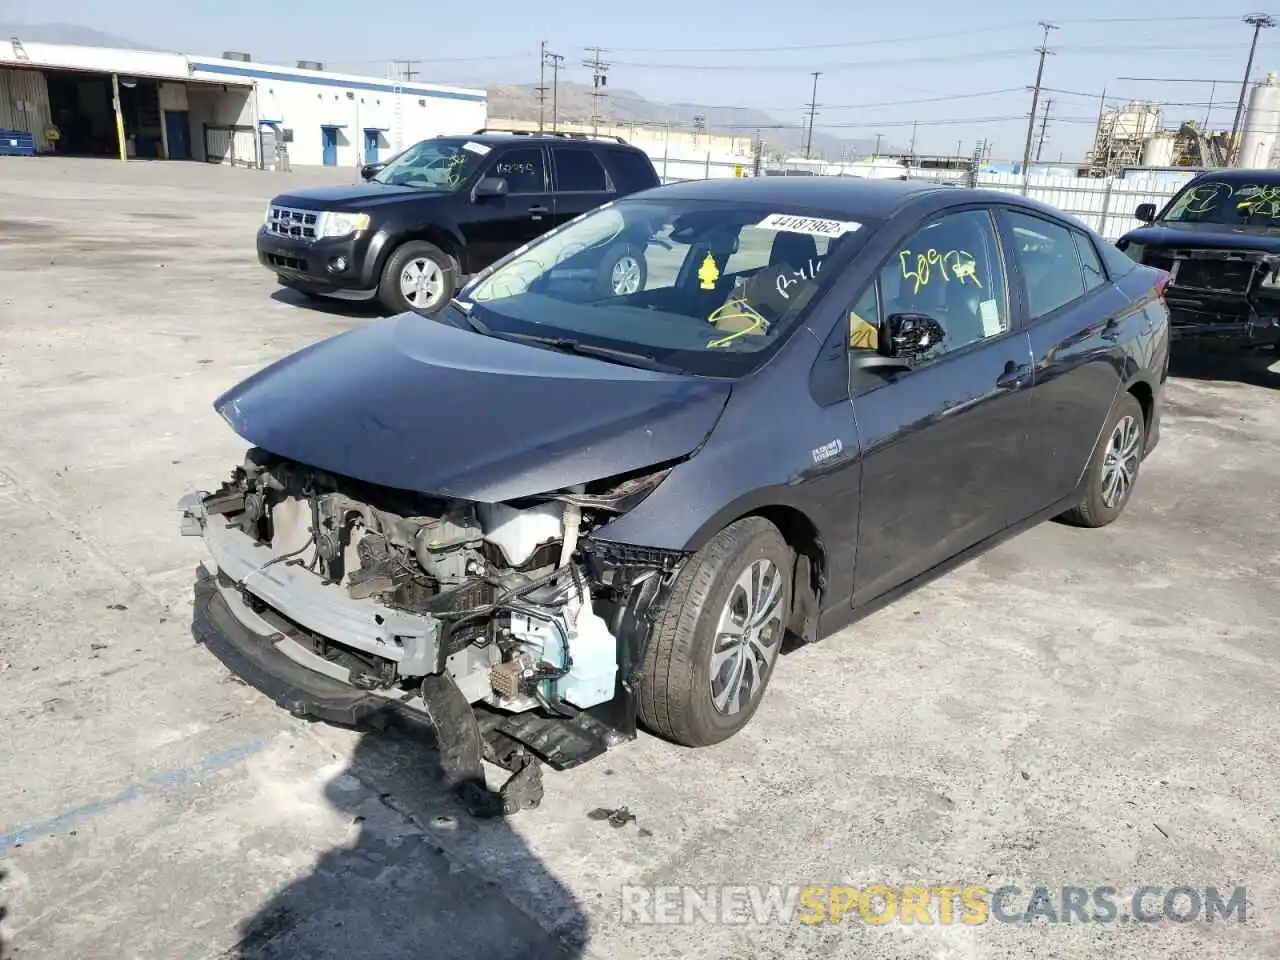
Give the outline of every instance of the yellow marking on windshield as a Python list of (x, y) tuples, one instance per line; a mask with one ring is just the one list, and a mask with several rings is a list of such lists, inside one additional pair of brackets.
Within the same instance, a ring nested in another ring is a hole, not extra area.
[(1238, 192), (1252, 189), (1257, 191), (1236, 205), (1237, 209), (1249, 215), (1258, 215), (1270, 218), (1280, 217), (1280, 187), (1273, 185), (1262, 186), (1251, 185)]

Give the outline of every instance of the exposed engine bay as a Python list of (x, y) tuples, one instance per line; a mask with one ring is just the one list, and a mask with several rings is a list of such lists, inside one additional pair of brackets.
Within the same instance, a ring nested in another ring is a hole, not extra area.
[[(645, 556), (621, 556), (590, 540), (590, 532), (658, 484), (665, 469), (512, 504), (475, 503), (383, 488), (316, 470), (254, 448), (217, 491), (190, 495), (183, 501), (185, 533), (203, 536), (211, 554), (206, 587), (246, 630), (273, 648), (234, 652), (233, 671), (246, 659), (286, 656), (312, 678), (348, 687), (347, 710), (315, 709), (296, 682), (276, 698), (301, 714), (356, 723), (392, 708), (420, 716), (436, 728), (446, 772), (452, 767), (456, 786), (475, 789), (480, 754), (514, 772), (499, 812), (537, 804), (536, 761), (571, 767), (636, 734), (633, 682), (647, 636), (649, 608), (680, 565), (680, 555), (642, 551)], [(226, 625), (199, 631), (207, 642), (227, 636)]]

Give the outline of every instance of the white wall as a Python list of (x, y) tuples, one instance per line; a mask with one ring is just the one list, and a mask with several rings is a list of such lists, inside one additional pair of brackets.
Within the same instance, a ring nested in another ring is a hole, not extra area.
[[(1050, 205), (1075, 216), (1110, 240), (1117, 240), (1125, 233), (1142, 225), (1132, 214), (1140, 203), (1153, 202), (1159, 208), (1183, 186), (1164, 178), (1125, 178), (1033, 177), (1028, 180), (1027, 196)], [(975, 186), (1018, 193), (1022, 193), (1023, 179), (1020, 174), (984, 173), (978, 175)]]
[[(190, 61), (194, 77), (205, 80), (223, 79), (255, 83), (257, 91), (256, 118), (250, 101), (247, 120), (234, 121), (255, 125), (255, 120), (274, 121), (293, 132), (293, 141), (288, 146), (291, 166), (323, 165), (322, 125), (339, 126), (336, 165), (355, 168), (364, 162), (364, 128), (383, 128), (379, 135), (379, 156), (382, 160), (424, 138), (469, 133), (486, 125), (486, 92), (431, 84), (408, 84), (374, 78), (326, 73), (272, 65), (194, 58)], [(196, 123), (193, 106), (193, 128)]]
[(20, 42), (21, 50), (9, 39), (0, 40), (0, 64), (7, 61), (56, 69), (81, 70), (149, 77), (167, 77), (178, 78), (187, 76), (187, 59), (183, 55), (134, 50)]

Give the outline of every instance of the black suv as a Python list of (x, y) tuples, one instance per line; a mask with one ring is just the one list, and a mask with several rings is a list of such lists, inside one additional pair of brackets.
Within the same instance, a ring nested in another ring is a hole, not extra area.
[[(618, 138), (560, 134), (535, 134), (484, 129), (471, 136), (431, 138), (418, 143), (384, 163), (361, 168), (366, 184), (317, 188), (282, 194), (272, 200), (257, 238), (258, 261), (275, 273), (281, 284), (309, 295), (351, 300), (379, 300), (388, 310), (433, 315), (447, 303), (466, 278), (549, 230), (608, 201), (659, 185), (659, 177), (646, 153)], [(606, 278), (616, 294), (632, 293), (644, 284), (644, 260), (620, 243)]]

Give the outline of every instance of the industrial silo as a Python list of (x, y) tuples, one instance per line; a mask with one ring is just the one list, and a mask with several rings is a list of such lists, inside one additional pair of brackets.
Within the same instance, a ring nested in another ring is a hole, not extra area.
[(1171, 133), (1159, 133), (1147, 139), (1144, 144), (1141, 159), (1141, 165), (1148, 167), (1166, 167), (1173, 166), (1174, 152), (1176, 141), (1176, 135)]
[(1272, 157), (1280, 132), (1280, 74), (1272, 72), (1262, 81), (1255, 85), (1251, 93), (1247, 110), (1242, 127), (1241, 145), (1235, 166), (1242, 168), (1266, 168), (1272, 166)]

